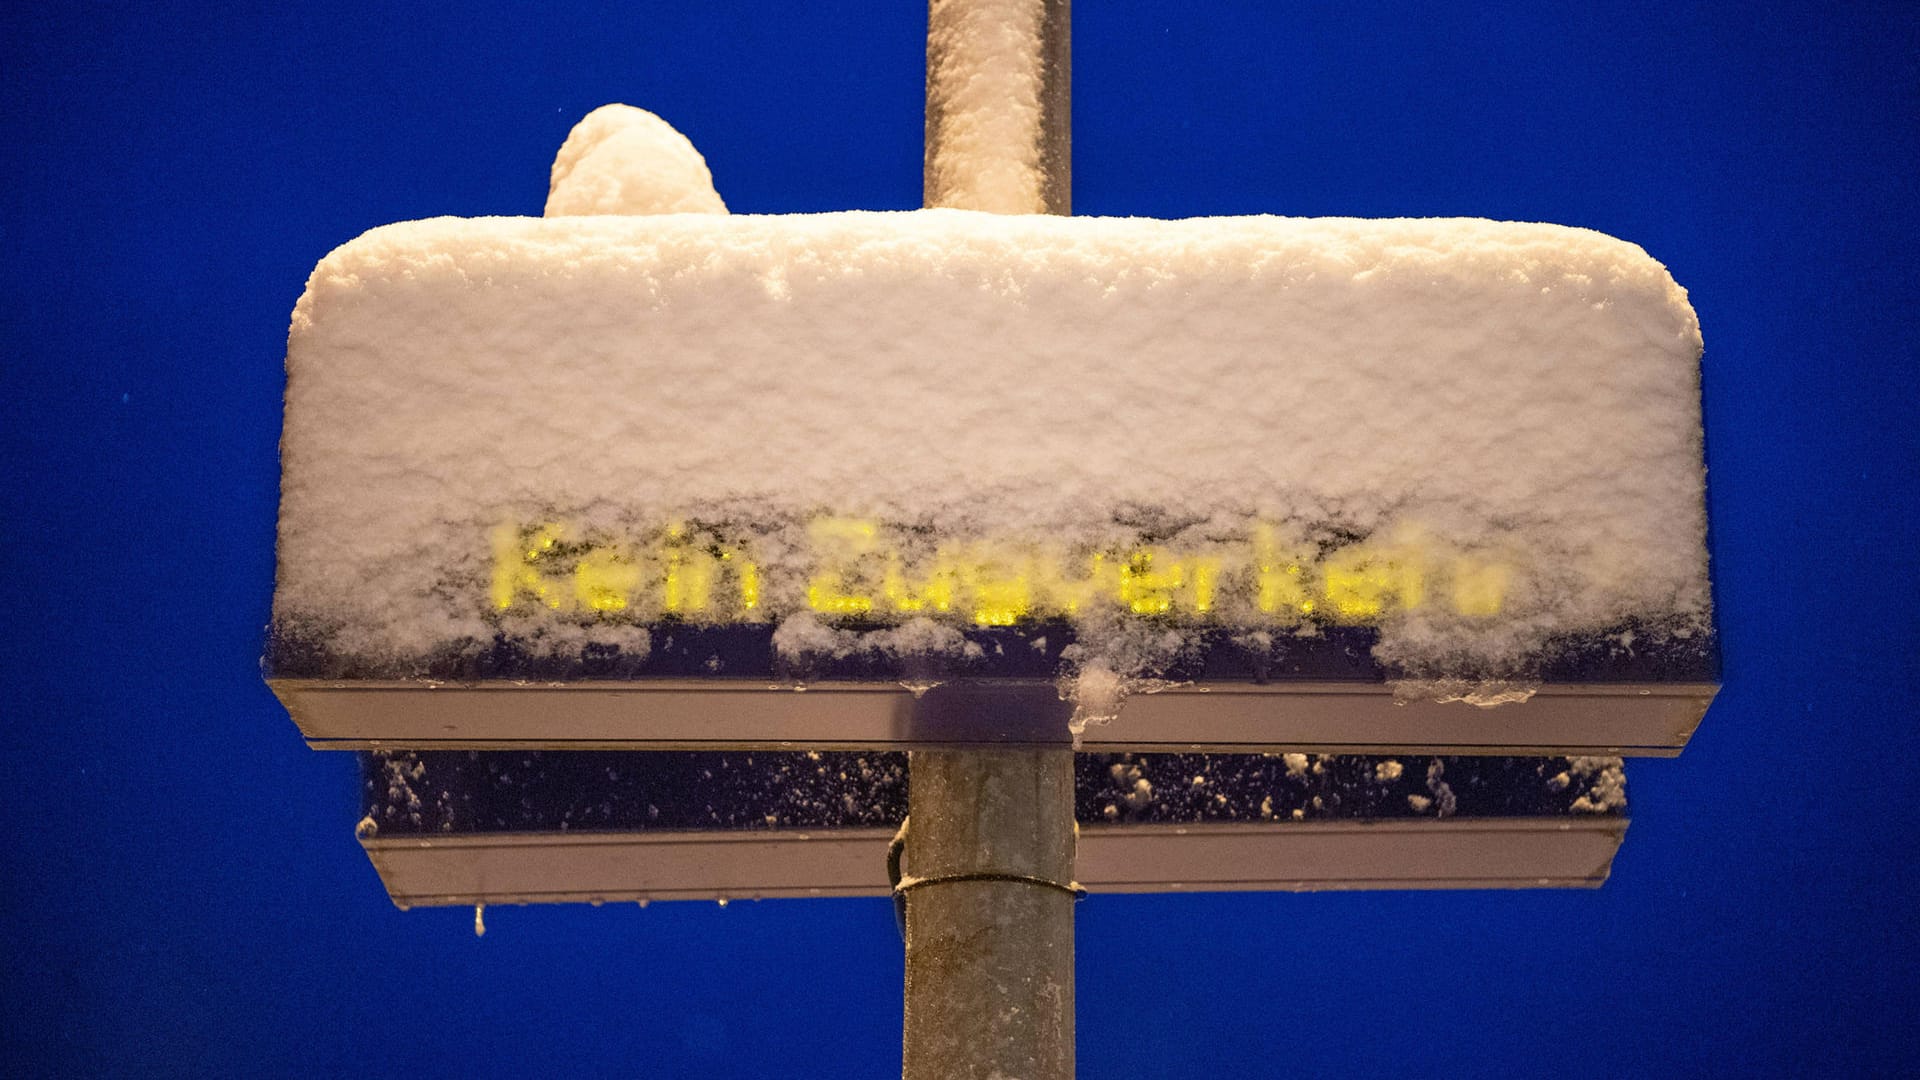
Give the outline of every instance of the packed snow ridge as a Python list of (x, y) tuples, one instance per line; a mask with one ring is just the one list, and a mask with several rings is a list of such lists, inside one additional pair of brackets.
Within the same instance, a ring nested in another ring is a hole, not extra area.
[[(294, 312), (288, 350), (276, 625), (403, 668), (412, 659), (507, 640), (534, 651), (614, 647), (641, 656), (658, 621), (773, 623), (793, 651), (966, 651), (956, 627), (1013, 625), (1042, 616), (1076, 622), (1075, 665), (1126, 680), (1152, 677), (1195, 628), (1224, 628), (1269, 649), (1338, 622), (1377, 627), (1380, 659), (1414, 679), (1494, 672), (1517, 677), (1559, 636), (1641, 624), (1687, 634), (1709, 627), (1696, 319), (1683, 290), (1639, 247), (1581, 228), (1468, 220), (1058, 218), (951, 211), (728, 216), (697, 150), (651, 113), (610, 105), (581, 121), (555, 161), (546, 218), (436, 219), (377, 227), (321, 260)], [(1096, 714), (1125, 687), (1086, 695)]]

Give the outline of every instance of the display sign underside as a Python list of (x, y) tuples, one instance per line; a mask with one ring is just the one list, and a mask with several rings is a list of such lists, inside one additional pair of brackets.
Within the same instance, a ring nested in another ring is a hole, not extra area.
[[(314, 748), (442, 747), (447, 748), (910, 748), (918, 746), (1070, 746), (1071, 688), (1054, 675), (1059, 653), (1074, 640), (1069, 625), (982, 629), (965, 632), (981, 654), (964, 674), (860, 656), (798, 670), (780, 661), (767, 626), (656, 627), (645, 660), (628, 664), (617, 654), (566, 660), (537, 659), (503, 645), (406, 679), (356, 678), (333, 659), (281, 647), (269, 653), (269, 682)], [(1627, 653), (1613, 635), (1565, 648), (1540, 681), (1508, 688), (1512, 700), (1492, 706), (1448, 699), (1445, 685), (1395, 683), (1371, 656), (1371, 631), (1354, 627), (1303, 640), (1276, 663), (1268, 651), (1248, 652), (1224, 632), (1208, 635), (1150, 692), (1133, 693), (1110, 722), (1087, 727), (1079, 743), (1088, 750), (1212, 749), (1217, 750), (1309, 749), (1345, 753), (1403, 750), (1477, 754), (1583, 753), (1671, 756), (1683, 747), (1717, 691), (1718, 657), (1711, 638)], [(1472, 695), (1478, 683), (1450, 688), (1457, 695)]]

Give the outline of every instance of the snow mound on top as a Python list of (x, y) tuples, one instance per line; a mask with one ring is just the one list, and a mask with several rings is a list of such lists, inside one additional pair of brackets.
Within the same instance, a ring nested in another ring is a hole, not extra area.
[(629, 215), (684, 213), (725, 214), (728, 210), (715, 190), (705, 159), (685, 136), (652, 112), (622, 104), (608, 104), (592, 111), (574, 127), (554, 159), (544, 216)]

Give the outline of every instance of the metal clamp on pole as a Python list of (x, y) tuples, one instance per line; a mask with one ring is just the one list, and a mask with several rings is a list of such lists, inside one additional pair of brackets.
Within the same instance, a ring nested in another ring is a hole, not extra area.
[[(935, 885), (963, 881), (997, 881), (1021, 883), (1062, 890), (1073, 896), (1076, 901), (1085, 899), (1089, 892), (1076, 881), (1062, 881), (1002, 871), (984, 871), (943, 875), (932, 877), (909, 876), (902, 867), (910, 831), (911, 817), (904, 820), (889, 843), (886, 862), (890, 893), (893, 900), (897, 927), (904, 943), (906, 935), (906, 901), (908, 892)], [(1077, 842), (1077, 822), (1075, 836)]]

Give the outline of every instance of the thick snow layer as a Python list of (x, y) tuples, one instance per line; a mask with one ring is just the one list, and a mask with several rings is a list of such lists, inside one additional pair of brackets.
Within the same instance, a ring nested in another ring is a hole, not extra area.
[(628, 215), (678, 213), (727, 213), (703, 157), (686, 137), (653, 113), (626, 105), (610, 104), (593, 110), (573, 128), (554, 160), (545, 212), (546, 217), (585, 215)]
[[(289, 346), (276, 618), (355, 654), (403, 658), (502, 634), (538, 650), (601, 642), (644, 653), (649, 619), (789, 621), (794, 648), (853, 648), (829, 629), (837, 618), (999, 625), (1033, 614), (1080, 621), (1082, 665), (1146, 676), (1181, 625), (1227, 625), (1273, 641), (1333, 621), (1377, 625), (1382, 659), (1413, 677), (1512, 672), (1556, 635), (1641, 623), (1704, 628), (1708, 607), (1696, 320), (1681, 288), (1637, 246), (1578, 228), (1472, 220), (1078, 219), (930, 210), (772, 217), (696, 215), (427, 220), (376, 228), (324, 258), (294, 312)], [(566, 177), (556, 163), (556, 199), (595, 153), (586, 149)], [(913, 649), (941, 637), (915, 623)]]

